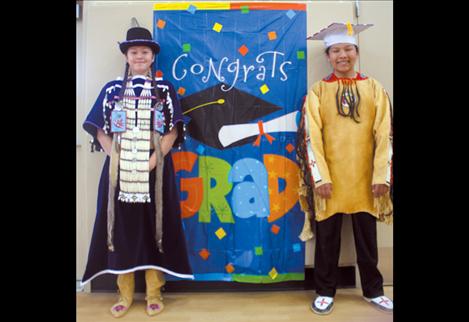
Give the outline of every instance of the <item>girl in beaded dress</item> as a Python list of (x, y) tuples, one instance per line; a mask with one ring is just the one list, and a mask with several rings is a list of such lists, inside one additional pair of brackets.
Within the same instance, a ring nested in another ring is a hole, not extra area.
[(126, 62), (124, 77), (108, 82), (102, 89), (83, 125), (84, 129), (93, 137), (92, 150), (103, 151), (107, 154), (99, 184), (96, 218), (85, 272), (82, 281), (83, 285), (100, 275), (108, 273), (116, 274), (120, 299), (111, 308), (111, 314), (116, 317), (126, 314), (133, 302), (134, 288), (134, 271), (145, 270), (147, 312), (150, 316), (160, 313), (164, 307), (160, 290), (165, 281), (163, 272), (182, 278), (194, 279), (188, 260), (180, 213), (179, 194), (176, 184), (170, 148), (181, 145), (184, 137), (184, 128), (180, 105), (172, 83), (153, 76), (152, 65), (161, 47), (153, 40), (150, 31), (139, 26), (128, 29), (126, 40), (118, 45), (125, 56)]

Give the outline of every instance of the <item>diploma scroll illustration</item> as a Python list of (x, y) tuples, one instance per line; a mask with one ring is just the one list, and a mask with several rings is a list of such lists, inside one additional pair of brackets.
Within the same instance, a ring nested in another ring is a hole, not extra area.
[(249, 137), (259, 135), (264, 135), (268, 133), (281, 132), (296, 132), (297, 130), (296, 118), (298, 111), (295, 111), (264, 123), (262, 125), (264, 134), (262, 133), (259, 124), (257, 123), (240, 124), (226, 125), (222, 126), (218, 134), (219, 142), (225, 147), (226, 147), (236, 142)]

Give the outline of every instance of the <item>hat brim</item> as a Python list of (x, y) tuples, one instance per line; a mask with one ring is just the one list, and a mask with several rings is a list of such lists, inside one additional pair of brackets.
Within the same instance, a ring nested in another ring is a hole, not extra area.
[(151, 48), (154, 53), (154, 54), (158, 54), (160, 50), (160, 48), (159, 44), (154, 41), (148, 40), (133, 40), (131, 41), (125, 41), (121, 43), (119, 43), (119, 47), (122, 53), (125, 54), (130, 47), (135, 46), (146, 46)]
[[(319, 31), (311, 36), (307, 37), (307, 40), (324, 40), (328, 35), (333, 34), (341, 34), (347, 32), (347, 29), (346, 24), (342, 23), (337, 23), (335, 22), (324, 28)], [(361, 32), (369, 28), (370, 27), (374, 26), (374, 24), (352, 24), (353, 30), (353, 34), (356, 35)]]

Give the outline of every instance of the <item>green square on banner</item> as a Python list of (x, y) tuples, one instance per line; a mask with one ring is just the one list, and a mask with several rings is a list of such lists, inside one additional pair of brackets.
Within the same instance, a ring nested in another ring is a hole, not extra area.
[(258, 257), (259, 256), (263, 254), (263, 249), (260, 245), (260, 247), (255, 247), (255, 253)]
[(243, 13), (249, 13), (249, 7), (247, 6), (242, 6), (240, 7), (241, 9), (241, 13), (245, 14)]
[(191, 50), (191, 45), (188, 43), (184, 43), (182, 47), (183, 47), (183, 52), (190, 52)]
[(305, 58), (305, 54), (304, 51), (297, 51), (297, 58), (301, 60)]

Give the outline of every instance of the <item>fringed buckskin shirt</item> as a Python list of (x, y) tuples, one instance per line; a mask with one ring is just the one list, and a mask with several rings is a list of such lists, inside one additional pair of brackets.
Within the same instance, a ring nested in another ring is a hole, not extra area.
[[(383, 184), (391, 186), (392, 182), (392, 107), (388, 96), (382, 85), (376, 80), (358, 72), (356, 77), (347, 79), (337, 77), (333, 74), (315, 83), (308, 92), (305, 102), (305, 126), (309, 168), (315, 188), (328, 183), (332, 183), (332, 194), (330, 199), (322, 199), (318, 195), (314, 195), (315, 215), (317, 221), (322, 221), (337, 213), (353, 214), (359, 212), (366, 212), (387, 223), (392, 222), (392, 203), (389, 190), (383, 197), (374, 198), (372, 192), (372, 184)], [(337, 106), (340, 102), (344, 104), (346, 113), (350, 101), (346, 95), (352, 94), (358, 102), (358, 108), (355, 114), (355, 120), (350, 116), (340, 114)]]

